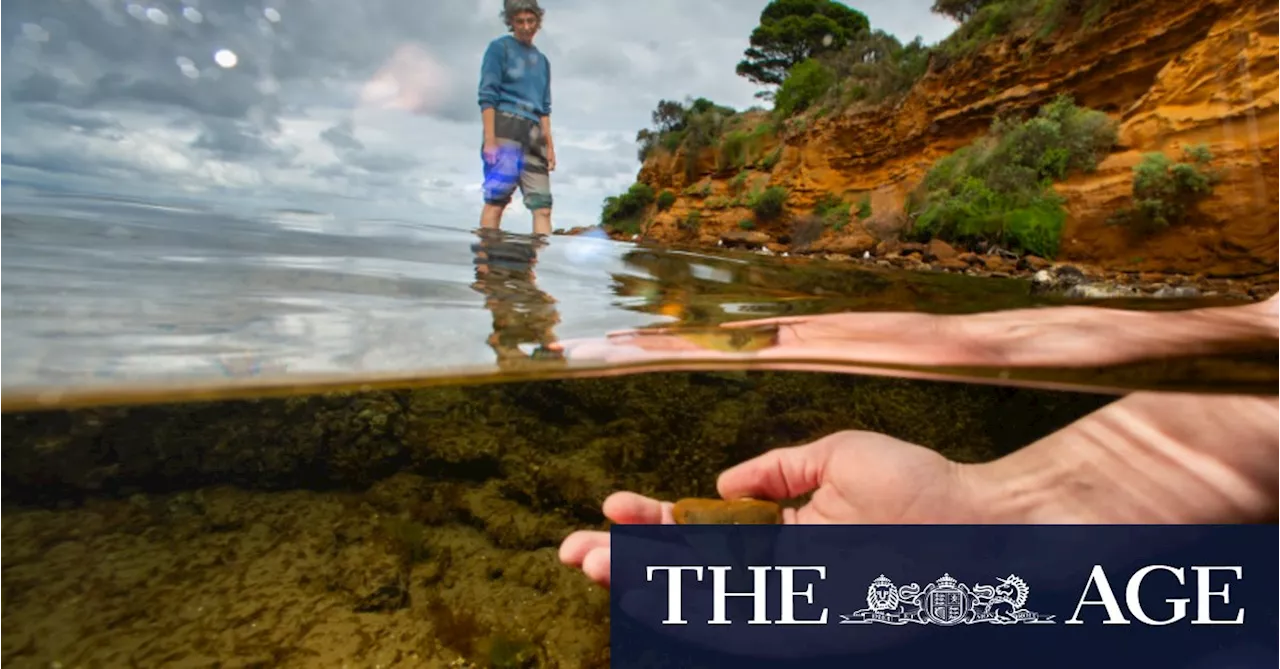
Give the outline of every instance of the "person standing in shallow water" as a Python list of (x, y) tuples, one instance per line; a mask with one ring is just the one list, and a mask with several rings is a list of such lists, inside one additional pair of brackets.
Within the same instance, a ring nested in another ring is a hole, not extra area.
[(502, 215), (516, 188), (520, 188), (525, 204), (533, 213), (534, 235), (550, 235), (552, 199), (549, 173), (555, 169), (556, 161), (550, 123), (551, 99), (549, 60), (533, 44), (533, 37), (541, 27), (544, 11), (535, 0), (507, 0), (503, 14), (509, 33), (489, 42), (482, 62), (478, 94), (483, 124), (482, 156), (484, 179), (484, 202), (480, 228), (500, 228)]

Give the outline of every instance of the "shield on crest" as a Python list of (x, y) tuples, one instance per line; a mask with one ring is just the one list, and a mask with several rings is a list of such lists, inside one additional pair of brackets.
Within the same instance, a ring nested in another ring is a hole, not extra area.
[(962, 591), (954, 587), (944, 587), (935, 589), (929, 593), (926, 610), (930, 621), (941, 625), (953, 625), (959, 623), (964, 617), (967, 610), (965, 595)]

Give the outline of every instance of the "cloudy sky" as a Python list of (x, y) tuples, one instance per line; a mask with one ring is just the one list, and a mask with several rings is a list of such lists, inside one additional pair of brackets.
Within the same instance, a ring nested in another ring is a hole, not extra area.
[[(349, 215), (387, 215), (464, 228), (474, 227), (480, 205), (479, 118), (475, 90), (481, 57), (487, 42), (505, 32), (498, 17), (502, 0), (14, 0), (5, 2), (3, 26), (3, 173), (7, 191), (26, 183), (143, 198), (188, 200), (214, 207), (305, 209)], [(594, 224), (603, 198), (621, 191), (634, 180), (638, 168), (634, 140), (658, 100), (701, 95), (741, 109), (755, 104), (756, 87), (733, 72), (766, 0), (542, 0), (548, 16), (536, 42), (553, 66), (553, 125), (560, 168), (553, 174), (557, 227)], [(847, 4), (866, 13), (873, 25), (907, 41), (919, 35), (929, 44), (947, 36), (955, 24), (927, 11), (933, 0), (851, 0)], [(527, 232), (528, 214), (519, 200), (508, 212), (508, 229)]]

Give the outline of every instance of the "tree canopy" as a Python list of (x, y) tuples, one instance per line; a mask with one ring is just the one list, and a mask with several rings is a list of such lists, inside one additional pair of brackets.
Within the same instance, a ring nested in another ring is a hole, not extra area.
[(931, 8), (932, 12), (950, 17), (961, 23), (965, 22), (980, 10), (983, 6), (990, 4), (991, 0), (936, 0)]
[(759, 25), (754, 29), (750, 37), (750, 47), (744, 51), (745, 58), (737, 65), (736, 73), (763, 85), (781, 85), (792, 67), (821, 52), (839, 50), (850, 41), (869, 30), (869, 21), (864, 14), (832, 0), (772, 0), (762, 11)]

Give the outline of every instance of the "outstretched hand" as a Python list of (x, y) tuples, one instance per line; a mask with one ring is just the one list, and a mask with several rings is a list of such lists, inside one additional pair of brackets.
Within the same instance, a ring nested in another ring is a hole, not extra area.
[(619, 364), (646, 361), (710, 360), (747, 358), (767, 368), (771, 361), (793, 365), (798, 361), (812, 361), (812, 366), (841, 372), (847, 364), (899, 364), (929, 366), (1095, 367), (1171, 355), (1211, 354), (1238, 343), (1244, 345), (1277, 336), (1277, 296), (1263, 302), (1239, 306), (1204, 308), (1178, 312), (1145, 312), (1081, 306), (1011, 310), (969, 315), (944, 315), (904, 312), (848, 313), (753, 320), (724, 324), (719, 331), (728, 334), (743, 328), (777, 328), (773, 343), (746, 352), (709, 350), (703, 337), (689, 337), (674, 328), (618, 332), (602, 339), (565, 340), (558, 345), (567, 358)]
[[(781, 501), (812, 493), (809, 503), (797, 509), (784, 509), (783, 522), (789, 524), (892, 524), (970, 522), (980, 511), (979, 490), (968, 478), (966, 466), (949, 460), (934, 451), (877, 433), (847, 430), (804, 445), (776, 449), (724, 471), (717, 482), (718, 493), (725, 499), (748, 497)], [(577, 531), (566, 538), (559, 549), (562, 563), (581, 569), (592, 580), (608, 588), (610, 581), (610, 539), (607, 531)], [(606, 499), (602, 508), (606, 518), (617, 524), (673, 524), (672, 504), (630, 492), (618, 492)]]

